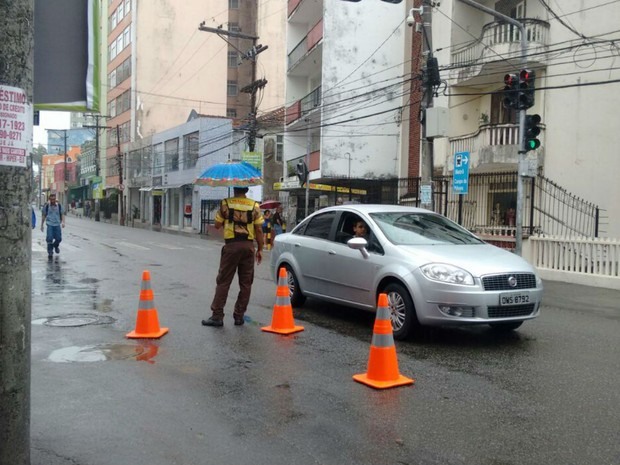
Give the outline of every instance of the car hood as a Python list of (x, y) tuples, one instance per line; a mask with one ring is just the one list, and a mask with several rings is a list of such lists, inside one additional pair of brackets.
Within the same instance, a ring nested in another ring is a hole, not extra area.
[(398, 249), (415, 258), (419, 266), (429, 263), (445, 263), (457, 266), (477, 276), (493, 273), (516, 272), (535, 272), (532, 266), (520, 257), (512, 253), (488, 244), (475, 244), (473, 245), (449, 245), (397, 246)]

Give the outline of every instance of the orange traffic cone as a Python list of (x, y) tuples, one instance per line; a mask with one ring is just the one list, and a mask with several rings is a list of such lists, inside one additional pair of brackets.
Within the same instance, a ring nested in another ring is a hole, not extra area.
[(304, 330), (304, 326), (295, 326), (294, 322), (289, 290), (287, 283), (287, 270), (282, 266), (279, 271), (278, 285), (276, 292), (276, 303), (274, 304), (272, 318), (271, 326), (260, 328), (264, 331), (287, 335)]
[(367, 373), (354, 375), (354, 380), (377, 389), (383, 389), (400, 386), (413, 384), (415, 380), (400, 375), (399, 371), (390, 318), (390, 312), (387, 295), (383, 293), (379, 295), (376, 317), (373, 332), (373, 336), (371, 344)]
[(151, 287), (150, 271), (143, 271), (141, 288), (139, 300), (139, 305), (135, 330), (125, 335), (128, 338), (159, 338), (168, 332), (169, 328), (160, 328), (158, 318), (157, 311), (154, 305), (154, 296)]

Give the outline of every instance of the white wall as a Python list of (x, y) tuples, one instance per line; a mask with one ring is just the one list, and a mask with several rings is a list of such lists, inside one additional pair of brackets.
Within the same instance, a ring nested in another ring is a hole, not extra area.
[(228, 15), (227, 3), (220, 0), (191, 0), (180, 2), (169, 0), (152, 1), (142, 0), (135, 3), (133, 15), (136, 20), (136, 55), (138, 59), (132, 72), (136, 80), (136, 97), (141, 105), (136, 111), (136, 120), (140, 122), (140, 130), (143, 136), (183, 123), (192, 109), (202, 114), (226, 117), (227, 43), (213, 33), (198, 31), (199, 24), (204, 20), (207, 27), (226, 26)]
[[(404, 62), (407, 7), (405, 2), (398, 4), (371, 1), (352, 3), (335, 0), (324, 0), (324, 26), (322, 80), (323, 104), (321, 142), (321, 177), (346, 177), (350, 173), (351, 177), (373, 178), (392, 177), (398, 174), (401, 154), (401, 115), (398, 109), (402, 104), (402, 95), (410, 86), (402, 83), (407, 66)], [(382, 113), (362, 120), (357, 118), (376, 113)], [(390, 84), (395, 84), (390, 89), (383, 89)]]
[[(605, 215), (609, 217), (608, 237), (620, 237), (620, 184), (617, 177), (620, 172), (620, 115), (618, 110), (620, 103), (620, 83), (606, 83), (601, 85), (576, 87), (549, 90), (546, 94), (544, 122), (547, 126), (545, 137), (545, 175), (576, 195), (594, 203), (606, 210)], [(583, 84), (620, 79), (618, 50), (607, 44), (601, 44), (596, 47), (580, 47), (552, 57), (548, 67), (546, 85), (551, 86)], [(564, 14), (590, 7), (588, 12), (566, 16), (574, 28), (587, 36), (599, 35), (611, 31), (617, 31), (620, 14), (620, 2), (596, 8), (591, 7), (608, 3), (603, 0), (566, 0), (561, 3)], [(550, 43), (556, 44), (575, 39), (574, 34), (554, 20), (551, 24)], [(606, 39), (620, 40), (620, 32), (599, 37)]]
[(285, 104), (286, 52), (286, 34), (287, 0), (258, 0), (257, 11), (257, 34), (260, 38), (259, 42), (270, 48), (258, 55), (257, 78), (266, 78), (268, 82), (263, 91), (259, 109), (259, 115), (277, 109)]

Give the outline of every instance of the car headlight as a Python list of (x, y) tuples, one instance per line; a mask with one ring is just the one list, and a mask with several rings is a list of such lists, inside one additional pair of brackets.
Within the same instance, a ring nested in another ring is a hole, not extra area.
[(429, 279), (435, 281), (452, 284), (467, 285), (474, 285), (474, 278), (470, 273), (458, 267), (446, 264), (436, 263), (432, 263), (423, 266), (420, 268), (423, 274)]

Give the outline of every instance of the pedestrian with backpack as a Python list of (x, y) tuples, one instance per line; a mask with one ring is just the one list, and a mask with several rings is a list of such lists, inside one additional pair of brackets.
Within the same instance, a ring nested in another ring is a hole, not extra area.
[(47, 232), (46, 237), (48, 256), (48, 260), (52, 260), (54, 251), (58, 254), (60, 253), (59, 246), (62, 240), (62, 232), (61, 227), (64, 228), (65, 224), (64, 214), (62, 210), (62, 206), (56, 201), (56, 193), (50, 193), (48, 201), (42, 210), (41, 231), (45, 230), (43, 225), (47, 225)]

